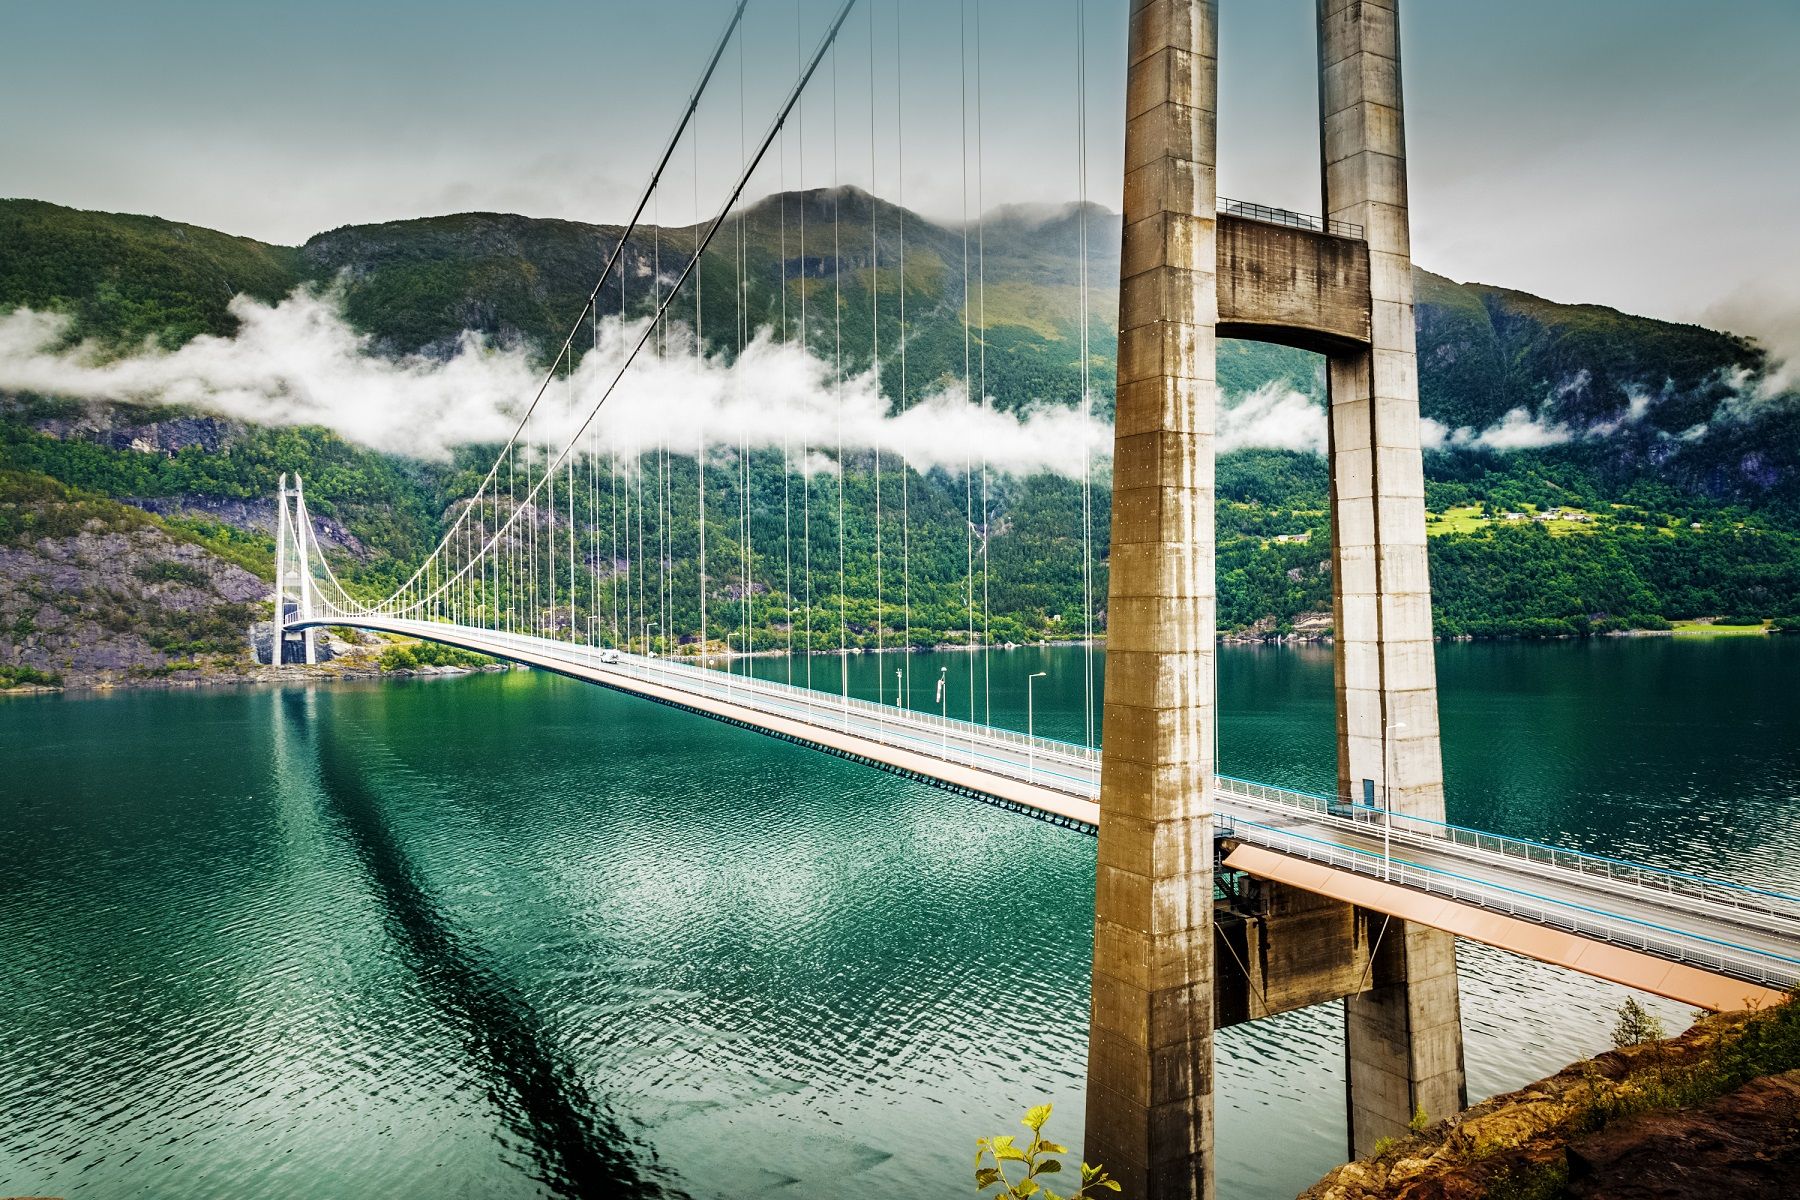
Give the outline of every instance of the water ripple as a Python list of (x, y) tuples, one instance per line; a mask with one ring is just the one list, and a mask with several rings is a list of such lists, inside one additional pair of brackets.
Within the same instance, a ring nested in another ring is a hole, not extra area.
[[(1093, 883), (1093, 841), (757, 736), (552, 678), (516, 673), (399, 685), (37, 701), (0, 707), (0, 773), (34, 783), (0, 808), (0, 977), (7, 980), (8, 1027), (0, 1048), (0, 1193), (436, 1197), (612, 1194), (937, 1196), (964, 1192), (973, 1137), (1010, 1129), (1025, 1104), (1050, 1098), (1065, 1141), (1080, 1127)], [(1800, 729), (1780, 720), (1800, 646), (1708, 651), (1636, 643), (1595, 647), (1445, 647), (1439, 655), (1453, 818), (1785, 887), (1800, 887)], [(1221, 1032), (1217, 1086), (1220, 1194), (1257, 1199), (1293, 1195), (1343, 1155), (1342, 1014), (1327, 1006)], [(1477, 1096), (1525, 1082), (1603, 1044), (1622, 990), (1473, 945), (1460, 947), (1470, 1088)], [(1225, 769), (1300, 786), (1332, 786), (1330, 655), (1304, 650), (1221, 654)], [(1040, 732), (1077, 733), (1083, 723), (1066, 651), (1031, 651)], [(994, 718), (1024, 726), (1022, 675), (996, 656)], [(870, 692), (884, 664), (853, 662), (853, 688)]]

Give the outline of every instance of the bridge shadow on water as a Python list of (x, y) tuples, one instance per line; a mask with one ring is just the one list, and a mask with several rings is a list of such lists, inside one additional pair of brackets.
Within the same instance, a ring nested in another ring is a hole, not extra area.
[(680, 1190), (655, 1177), (654, 1151), (626, 1134), (592, 1093), (532, 1006), (498, 971), (487, 965), (467, 932), (440, 907), (386, 820), (382, 798), (370, 787), (359, 759), (312, 709), (305, 694), (285, 693), (283, 716), (317, 752), (319, 786), (327, 819), (336, 825), (362, 869), (383, 912), (383, 925), (400, 958), (444, 1023), (458, 1034), (467, 1059), (484, 1083), (486, 1095), (530, 1161), (529, 1173), (555, 1195), (567, 1197), (682, 1197)]

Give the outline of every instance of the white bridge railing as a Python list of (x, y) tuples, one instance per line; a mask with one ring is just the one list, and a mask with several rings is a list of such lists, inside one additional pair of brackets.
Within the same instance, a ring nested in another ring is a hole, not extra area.
[[(1682, 898), (1792, 923), (1800, 934), (1800, 897), (1768, 889), (1716, 879), (1674, 869), (1629, 861), (1396, 812), (1391, 814), (1391, 835), (1397, 843), (1429, 844), (1436, 848), (1455, 847), (1470, 851), (1472, 862), (1492, 854), (1525, 868), (1541, 868), (1536, 873), (1548, 879), (1566, 871), (1607, 881), (1608, 886), (1665, 898)], [(1221, 776), (1216, 781), (1219, 795), (1274, 802), (1287, 808), (1304, 810), (1326, 819), (1354, 822), (1365, 830), (1380, 830), (1388, 821), (1387, 809)]]
[[(1215, 817), (1220, 833), (1269, 848), (1575, 933), (1779, 988), (1800, 983), (1800, 958), (1661, 922), (1688, 912), (1708, 918), (1698, 926), (1728, 933), (1766, 934), (1800, 954), (1800, 897), (1439, 822), (1321, 795), (1220, 775), (1215, 779)], [(396, 617), (349, 615), (324, 604), (313, 622), (359, 624), (546, 665), (580, 666), (593, 678), (611, 673), (684, 696), (717, 701), (814, 727), (853, 735), (1089, 801), (1098, 797), (1100, 757), (1097, 749), (811, 688), (546, 637)]]
[(1800, 959), (1560, 898), (1396, 857), (1239, 816), (1220, 813), (1217, 820), (1221, 832), (1259, 846), (1564, 931), (1780, 989), (1800, 985)]

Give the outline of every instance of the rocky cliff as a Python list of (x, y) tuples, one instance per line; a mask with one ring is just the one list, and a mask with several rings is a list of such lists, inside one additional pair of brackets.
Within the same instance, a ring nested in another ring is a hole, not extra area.
[(1566, 1068), (1555, 1076), (1494, 1098), (1390, 1146), (1371, 1158), (1345, 1164), (1302, 1195), (1301, 1200), (1653, 1200), (1783, 1200), (1800, 1194), (1800, 1005), (1792, 1000), (1774, 1010), (1708, 1016), (1678, 1038), (1633, 1044)]

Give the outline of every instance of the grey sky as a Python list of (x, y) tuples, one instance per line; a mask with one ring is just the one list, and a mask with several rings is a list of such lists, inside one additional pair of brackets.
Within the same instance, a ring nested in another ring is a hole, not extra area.
[[(732, 0), (483, 0), (315, 0), (303, 5), (216, 0), (5, 2), (0, 14), (0, 192), (91, 208), (148, 212), (286, 243), (341, 224), (479, 208), (598, 220), (620, 218), (635, 195)], [(1708, 318), (1781, 340), (1800, 325), (1800, 5), (1791, 0), (1411, 0), (1403, 6), (1416, 259), (1448, 275), (1680, 319)], [(959, 7), (968, 11), (969, 107), (981, 102), (982, 201), (1065, 201), (1075, 196), (1074, 0), (864, 0), (876, 17), (876, 190), (940, 218), (961, 214)], [(1307, 211), (1318, 208), (1311, 0), (1222, 0), (1221, 191)], [(838, 51), (838, 163), (833, 176), (831, 71), (823, 72), (806, 106), (805, 176), (795, 133), (755, 188), (870, 181), (868, 10), (858, 9)], [(1117, 205), (1125, 0), (1088, 0), (1090, 195)], [(797, 0), (752, 0), (747, 20), (744, 137), (758, 135), (795, 69)], [(732, 52), (702, 117), (700, 208), (714, 204), (738, 155), (737, 52)], [(683, 161), (662, 204), (665, 221), (691, 220), (695, 179)], [(810, 48), (836, 0), (798, 0), (801, 40)], [(905, 84), (905, 169), (898, 169), (895, 130), (896, 45)], [(976, 9), (980, 10), (982, 88), (974, 91)]]

